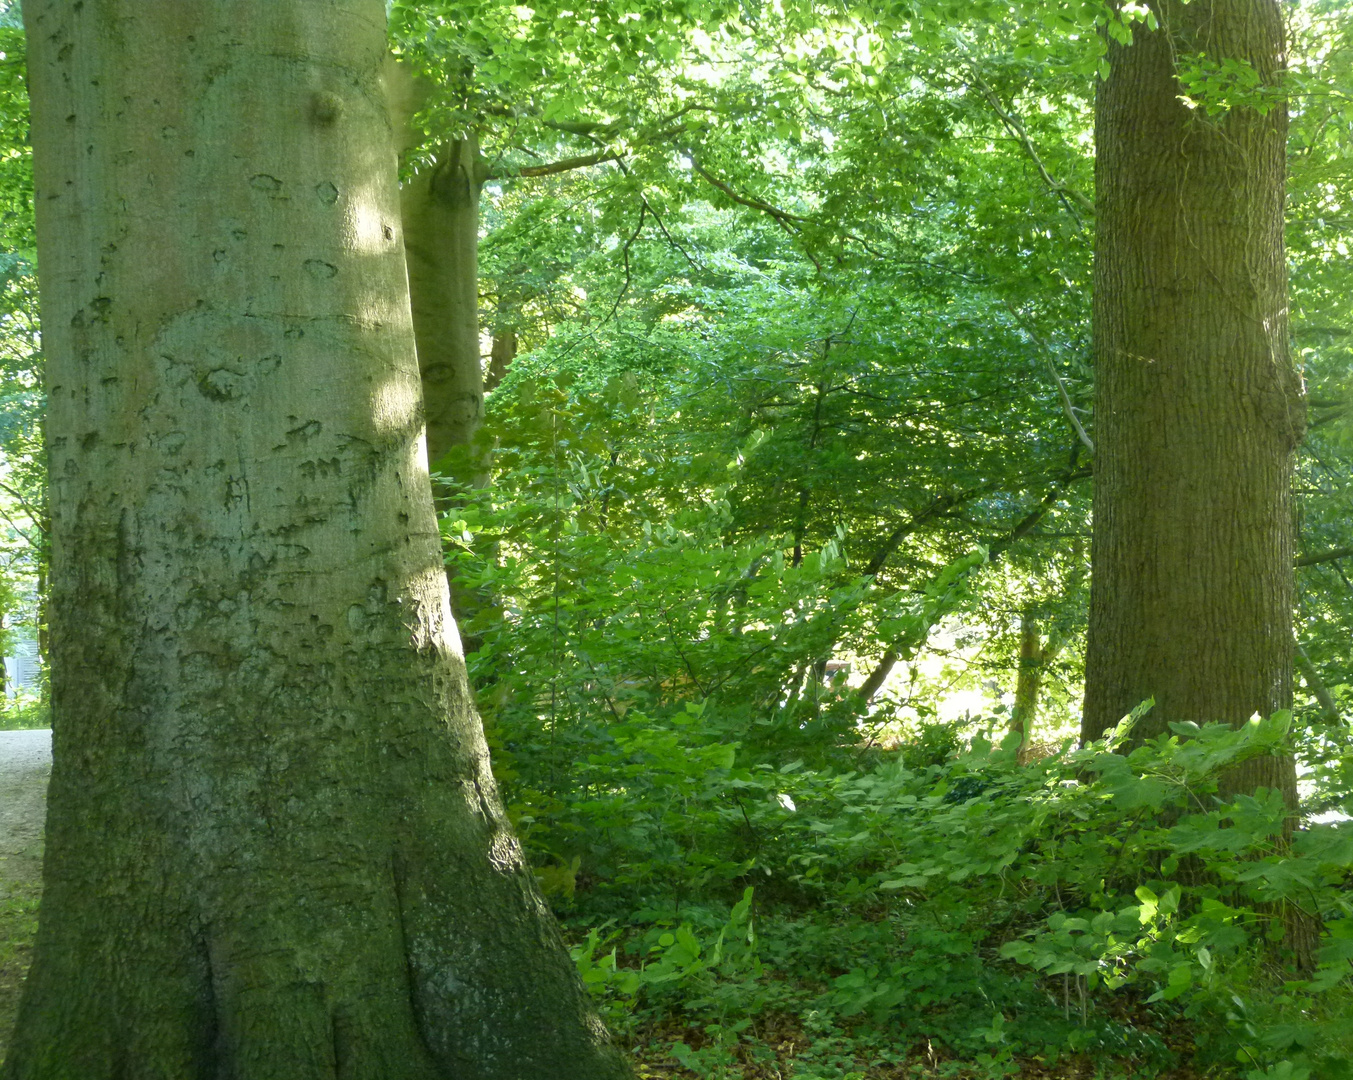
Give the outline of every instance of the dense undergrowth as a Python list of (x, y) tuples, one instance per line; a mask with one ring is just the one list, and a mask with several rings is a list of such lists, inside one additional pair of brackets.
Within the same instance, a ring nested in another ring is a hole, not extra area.
[[(1216, 787), (1228, 764), (1282, 748), (1285, 715), (1237, 730), (1187, 727), (1123, 756), (1104, 744), (1020, 766), (1013, 745), (995, 746), (980, 736), (955, 753), (913, 742), (886, 752), (862, 752), (855, 768), (758, 761), (743, 753), (716, 717), (692, 707), (661, 718), (634, 716), (599, 733), (574, 778), (574, 795), (560, 802), (519, 773), (507, 786), (542, 881), (571, 925), (588, 930), (575, 955), (615, 1029), (702, 1077), (783, 1076), (826, 1079), (907, 1074), (904, 1063), (980, 1076), (1030, 1075), (1088, 1057), (1102, 1076), (1160, 1076), (1184, 1069), (1219, 1075), (1334, 1078), (1353, 1075), (1353, 891), (1353, 824), (1308, 826), (1286, 841), (1282, 799), (1268, 792), (1225, 799)], [(1320, 938), (1300, 971), (1289, 942), (1319, 924)]]
[[(655, 1075), (832, 1080), (926, 1076), (1238, 1077), (1331, 1080), (1353, 1076), (1353, 823), (1312, 824), (1309, 811), (1353, 807), (1346, 737), (1283, 713), (1244, 727), (1173, 725), (1171, 733), (1134, 750), (1129, 720), (1103, 742), (1030, 761), (998, 710), (958, 724), (937, 721), (941, 685), (916, 680), (869, 703), (827, 660), (887, 644), (902, 662), (923, 653), (943, 621), (992, 622), (991, 597), (1021, 575), (1056, 578), (1055, 562), (1021, 555), (996, 533), (991, 544), (913, 537), (905, 578), (872, 576), (846, 530), (798, 558), (793, 537), (758, 527), (747, 508), (774, 471), (758, 460), (775, 438), (757, 430), (731, 446), (673, 440), (636, 379), (613, 379), (588, 389), (527, 381), (500, 399), (488, 430), (500, 445), (492, 488), (454, 491), (444, 523), (474, 678), (503, 796), (545, 890), (574, 935), (577, 962), (613, 1027)], [(1252, 755), (1306, 753), (1316, 734), (1324, 747), (1300, 829), (1276, 792), (1225, 795), (1226, 769)], [(1075, 512), (1047, 499), (1052, 515)]]

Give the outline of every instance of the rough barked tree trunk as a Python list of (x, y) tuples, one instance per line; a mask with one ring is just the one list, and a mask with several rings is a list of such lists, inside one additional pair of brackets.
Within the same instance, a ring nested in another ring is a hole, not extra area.
[(215, 1077), (233, 1080), (618, 1078), (628, 1074), (594, 1017), (497, 800), (449, 609), (427, 478), (393, 150), (379, 78), (385, 36), (382, 0), (30, 0), (23, 6), (29, 44), (52, 478), (52, 671), (55, 738), (39, 936), (4, 1080)]
[[(1152, 0), (1160, 30), (1137, 29), (1132, 46), (1110, 45), (1111, 74), (1099, 87), (1096, 106), (1096, 235), (1094, 324), (1097, 373), (1093, 570), (1082, 737), (1093, 740), (1148, 696), (1157, 706), (1138, 724), (1138, 739), (1160, 732), (1170, 720), (1244, 722), (1256, 712), (1266, 715), (1291, 705), (1293, 573), (1289, 491), (1294, 455), (1305, 425), (1302, 392), (1288, 350), (1283, 225), (1286, 115), (1281, 103), (1266, 113), (1240, 106), (1212, 119), (1182, 103), (1173, 61), (1184, 54), (1248, 61), (1271, 87), (1284, 61), (1283, 22), (1276, 0)], [(1293, 762), (1263, 757), (1232, 778), (1235, 788), (1276, 787), (1295, 797)]]

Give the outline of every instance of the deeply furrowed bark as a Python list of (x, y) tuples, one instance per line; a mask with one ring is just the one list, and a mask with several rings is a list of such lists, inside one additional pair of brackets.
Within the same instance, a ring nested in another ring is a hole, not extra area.
[[(1099, 88), (1096, 107), (1097, 224), (1094, 323), (1097, 375), (1093, 574), (1082, 737), (1096, 739), (1141, 701), (1154, 696), (1157, 706), (1137, 725), (1136, 739), (1158, 735), (1172, 720), (1241, 722), (1291, 706), (1293, 599), (1290, 478), (1305, 419), (1301, 391), (1288, 350), (1283, 225), (1286, 114), (1281, 102), (1266, 113), (1242, 104), (1212, 118), (1183, 104), (1174, 59), (1187, 54), (1246, 60), (1271, 87), (1283, 64), (1282, 19), (1275, 0), (1160, 0), (1151, 4), (1162, 26), (1154, 33), (1139, 25), (1132, 46), (1110, 45), (1111, 75)], [(1245, 765), (1228, 781), (1235, 790), (1275, 787), (1296, 798), (1292, 760), (1263, 757)]]
[(54, 751), (38, 944), (3, 1080), (414, 1078), (575, 1080), (629, 1075), (595, 1018), (498, 803), (449, 608), (427, 478), (392, 144), (380, 83), (384, 22), (381, 0), (30, 0), (23, 6), (29, 42), (52, 492), (51, 650)]

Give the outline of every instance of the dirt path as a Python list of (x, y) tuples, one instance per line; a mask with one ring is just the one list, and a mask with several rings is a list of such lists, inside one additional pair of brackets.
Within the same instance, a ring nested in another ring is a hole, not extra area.
[(50, 771), (50, 730), (43, 730), (0, 731), (0, 1062), (3, 1060), (18, 1001), (18, 995), (28, 965), (40, 890), (42, 839), (47, 781)]

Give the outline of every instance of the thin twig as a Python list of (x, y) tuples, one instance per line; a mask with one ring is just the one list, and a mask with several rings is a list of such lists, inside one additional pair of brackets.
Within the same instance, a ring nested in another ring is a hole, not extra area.
[(641, 233), (647, 212), (646, 200), (641, 206), (641, 211), (635, 231), (626, 241), (622, 248), (623, 262), (625, 273), (625, 279), (617, 295), (610, 311), (605, 321), (609, 322), (614, 317), (623, 298), (629, 290), (632, 280), (630, 260), (630, 250), (632, 245)]
[(1085, 447), (1093, 454), (1095, 450), (1094, 444), (1076, 415), (1064, 382), (1053, 361), (1053, 351), (1043, 340), (1012, 304), (1006, 301), (1004, 305), (1020, 326), (1040, 348), (1044, 353), (1046, 365), (1057, 386), (1064, 411), (1076, 434)]
[(1019, 118), (1004, 108), (999, 98), (991, 88), (974, 69), (969, 68), (973, 83), (1004, 125), (1018, 141), (1035, 166), (1046, 185), (1062, 202), (1080, 228), (1085, 225), (1076, 207), (1093, 217), (1096, 207), (1091, 200), (1073, 188), (1054, 179), (1042, 161), (1032, 141)]
[(29, 515), (34, 526), (45, 535), (46, 531), (41, 524), (41, 515), (30, 505), (22, 494), (5, 483), (0, 482), (0, 489), (11, 495)]

